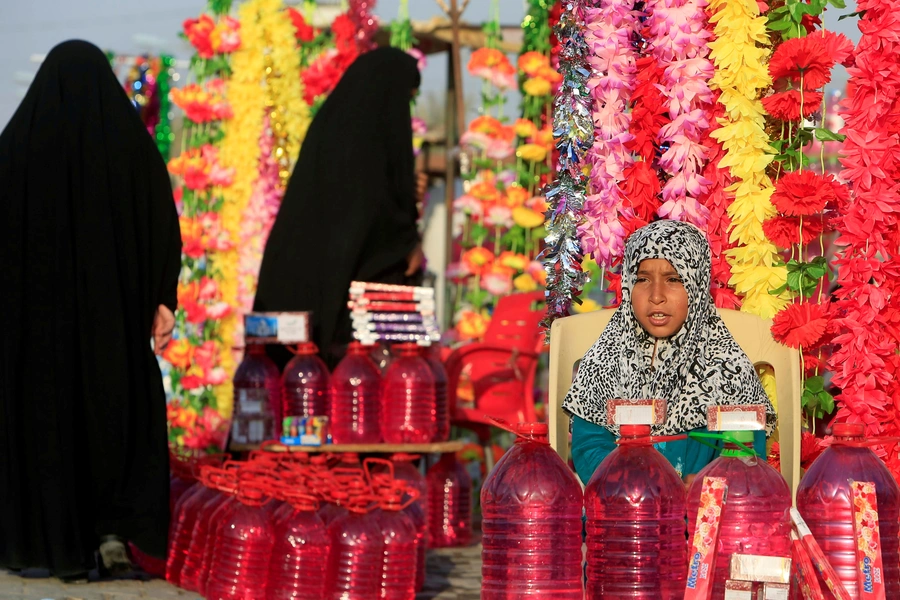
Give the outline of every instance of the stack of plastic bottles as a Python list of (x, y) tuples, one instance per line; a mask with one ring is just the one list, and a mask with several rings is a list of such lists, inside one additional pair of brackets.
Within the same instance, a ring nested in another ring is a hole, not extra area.
[(299, 452), (277, 453), (265, 449), (251, 453), (247, 462), (228, 461), (221, 466), (204, 465), (200, 470), (200, 482), (181, 497), (174, 513), (165, 578), (174, 584), (215, 600), (313, 600), (349, 598), (385, 598), (395, 600), (413, 600), (424, 579), (416, 576), (427, 538), (426, 521), (419, 500), (425, 479), (410, 472), (414, 457), (399, 456), (395, 462), (369, 459), (363, 465), (355, 455), (311, 456)]

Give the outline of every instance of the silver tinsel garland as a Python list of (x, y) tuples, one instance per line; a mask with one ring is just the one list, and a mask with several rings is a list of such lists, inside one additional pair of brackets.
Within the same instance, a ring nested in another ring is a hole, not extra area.
[(545, 194), (549, 207), (545, 215), (545, 248), (540, 257), (547, 273), (547, 315), (541, 324), (548, 330), (554, 319), (568, 315), (573, 299), (578, 302), (577, 297), (587, 280), (587, 276), (581, 266), (583, 256), (577, 228), (582, 223), (587, 177), (582, 171), (584, 157), (593, 142), (594, 132), (590, 98), (587, 86), (590, 69), (587, 60), (589, 50), (584, 38), (583, 0), (563, 0), (563, 11), (555, 31), (560, 42), (559, 71), (564, 78), (554, 102), (553, 121), (555, 144), (559, 154), (555, 180), (547, 189)]

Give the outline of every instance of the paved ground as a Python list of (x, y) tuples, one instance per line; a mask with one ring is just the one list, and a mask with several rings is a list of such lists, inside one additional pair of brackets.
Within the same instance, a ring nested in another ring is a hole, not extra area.
[[(175, 587), (161, 580), (142, 581), (111, 581), (80, 584), (65, 584), (56, 579), (43, 579), (23, 578), (0, 570), (0, 600), (131, 600), (148, 599), (171, 600), (199, 600), (200, 596)], [(427, 566), (427, 577), (424, 591), (417, 596), (417, 600), (480, 600), (481, 546), (477, 545), (465, 548), (429, 550)]]

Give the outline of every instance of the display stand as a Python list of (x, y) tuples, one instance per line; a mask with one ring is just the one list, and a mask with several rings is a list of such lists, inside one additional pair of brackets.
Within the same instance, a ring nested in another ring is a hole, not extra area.
[[(455, 453), (463, 449), (464, 441), (457, 440), (453, 441), (418, 444), (325, 444), (318, 446), (291, 446), (275, 443), (265, 443), (265, 450), (273, 452), (331, 453), (371, 453), (390, 454), (397, 453), (420, 454), (442, 454)], [(229, 449), (234, 452), (248, 452), (260, 449), (262, 445), (256, 444), (232, 444)]]

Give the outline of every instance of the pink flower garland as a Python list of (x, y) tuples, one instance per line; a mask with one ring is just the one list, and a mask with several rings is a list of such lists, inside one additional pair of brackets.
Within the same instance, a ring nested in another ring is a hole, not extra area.
[(595, 72), (588, 82), (594, 102), (595, 143), (586, 156), (590, 166), (590, 185), (593, 193), (587, 196), (584, 208), (586, 221), (579, 228), (583, 253), (591, 254), (600, 266), (609, 267), (623, 254), (626, 231), (619, 219), (620, 213), (627, 218), (633, 216), (630, 208), (625, 207), (619, 185), (625, 179), (624, 172), (633, 162), (632, 154), (625, 144), (634, 137), (628, 132), (630, 117), (627, 110), (634, 85), (636, 52), (632, 46), (632, 36), (638, 28), (638, 16), (629, 3), (621, 3), (614, 0), (601, 0), (599, 7), (585, 10), (586, 31), (585, 39), (593, 54), (587, 59)]
[[(849, 70), (848, 96), (841, 111), (846, 124), (842, 131), (846, 135), (841, 160), (844, 167), (841, 177), (850, 181), (854, 196), (838, 227), (841, 235), (836, 243), (845, 247), (837, 259), (839, 288), (832, 325), (836, 350), (828, 363), (834, 374), (833, 382), (843, 390), (837, 397), (839, 419), (865, 423), (869, 435), (900, 435), (897, 408), (900, 397), (900, 357), (896, 354), (900, 343), (900, 236), (898, 229), (900, 165), (900, 24), (895, 3), (888, 0), (860, 0), (856, 8), (863, 14), (858, 26), (863, 33), (854, 64)], [(893, 443), (885, 454), (885, 461), (895, 476), (900, 475), (900, 457), (897, 445)]]
[(710, 181), (701, 174), (707, 159), (707, 153), (701, 141), (709, 127), (706, 109), (710, 106), (712, 94), (706, 82), (713, 76), (714, 66), (707, 58), (709, 51), (706, 43), (711, 34), (706, 30), (705, 0), (649, 0), (647, 4), (648, 20), (647, 27), (650, 34), (650, 51), (664, 72), (662, 82), (662, 92), (668, 103), (670, 122), (661, 129), (657, 138), (661, 147), (669, 146), (659, 159), (659, 167), (670, 176), (662, 190), (662, 204), (657, 212), (660, 217), (687, 221), (706, 231), (710, 211), (697, 199), (709, 189)]
[(256, 284), (266, 242), (277, 215), (283, 194), (279, 177), (279, 166), (273, 155), (274, 140), (268, 115), (263, 120), (263, 132), (260, 138), (259, 176), (254, 186), (242, 219), (242, 227), (240, 233), (238, 268), (238, 304), (241, 313), (251, 311), (256, 291)]

